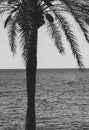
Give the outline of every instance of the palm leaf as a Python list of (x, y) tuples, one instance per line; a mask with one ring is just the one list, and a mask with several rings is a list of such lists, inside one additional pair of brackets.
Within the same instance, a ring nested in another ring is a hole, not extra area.
[(22, 7), (20, 11), (19, 9), (19, 15), (18, 22), (19, 26), (25, 30), (26, 31), (28, 31), (29, 28), (31, 28), (33, 20), (32, 22), (32, 19), (31, 14), (32, 16), (31, 11), (31, 10), (27, 12), (26, 12), (24, 8)]
[(84, 67), (81, 54), (80, 55), (79, 46), (78, 45), (75, 37), (72, 30), (71, 31), (70, 26), (66, 20), (62, 15), (58, 14), (57, 15), (58, 17), (61, 24), (61, 25), (66, 37), (70, 44), (72, 51), (72, 52), (74, 56), (75, 58), (76, 56), (77, 63), (80, 68), (84, 68)]
[(6, 4), (0, 4), (0, 14), (2, 14), (8, 11), (10, 11), (10, 7)]
[(25, 32), (22, 28), (22, 30), (20, 34), (21, 38), (20, 36), (21, 40), (20, 43), (21, 41), (22, 54), (22, 56), (25, 62), (27, 62), (29, 54), (30, 42), (29, 38), (30, 39), (29, 35), (30, 37), (29, 33)]
[(20, 1), (18, 0), (8, 0), (8, 4), (13, 4), (20, 3)]
[(32, 28), (33, 21), (32, 20), (32, 16), (31, 12), (32, 12), (31, 8), (26, 12), (25, 8), (21, 7), (21, 8), (18, 13), (19, 16), (17, 21), (19, 26), (20, 39), (22, 40), (20, 40), (22, 52), (22, 56), (25, 62), (26, 60), (27, 62), (28, 56), (28, 49), (30, 45), (29, 41), (30, 43), (30, 33), (32, 32), (30, 32)]
[[(28, 57), (29, 49), (28, 51), (30, 44), (30, 38), (31, 32), (31, 28), (27, 29), (29, 30), (25, 29), (24, 28), (25, 24), (22, 28), (22, 26), (19, 26), (20, 42), (20, 44), (22, 52), (22, 57), (25, 62), (27, 62), (28, 58)], [(27, 26), (27, 25), (26, 24), (26, 26)]]
[(16, 35), (17, 29), (16, 22), (14, 20), (10, 20), (9, 24), (8, 25), (8, 31), (9, 43), (11, 50), (13, 53), (14, 55), (16, 52), (16, 37), (17, 33)]
[[(88, 43), (89, 43), (89, 36), (88, 36), (88, 33), (89, 33), (88, 30), (86, 28), (85, 24), (84, 24), (84, 19), (82, 19), (83, 15), (80, 15), (78, 11), (77, 11), (73, 8), (73, 2), (75, 4), (76, 8), (79, 3), (79, 1), (76, 2), (76, 5), (74, 1), (69, 1), (69, 0), (59, 0), (63, 3), (70, 9), (70, 13), (74, 17), (75, 20), (77, 22), (83, 32), (83, 33)], [(81, 7), (83, 7), (80, 5)], [(72, 2), (72, 3), (71, 3)], [(79, 6), (78, 6), (79, 7)], [(78, 9), (78, 8), (77, 8)], [(82, 11), (82, 10), (81, 11)]]
[(11, 13), (6, 19), (4, 23), (4, 28), (7, 27), (8, 24), (11, 18)]
[(60, 31), (59, 31), (57, 26), (55, 25), (57, 24), (52, 23), (48, 23), (48, 30), (51, 36), (51, 37), (55, 42), (55, 44), (57, 48), (59, 51), (59, 53), (63, 54), (64, 52), (64, 48), (62, 42), (61, 34)]
[(0, 0), (0, 4), (3, 3), (8, 2), (8, 0)]

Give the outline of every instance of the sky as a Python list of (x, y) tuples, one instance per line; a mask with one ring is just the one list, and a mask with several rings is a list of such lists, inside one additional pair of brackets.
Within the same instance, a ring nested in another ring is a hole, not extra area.
[[(42, 26), (38, 31), (38, 40), (37, 57), (37, 62), (38, 60), (37, 68), (78, 68), (76, 61), (71, 51), (69, 44), (64, 36), (63, 34), (63, 41), (65, 49), (65, 55), (60, 55), (55, 45), (54, 41), (50, 38), (47, 30), (45, 26)], [(17, 53), (13, 58), (13, 54), (12, 54), (8, 43), (8, 39), (7, 30), (3, 28), (3, 24), (1, 22), (0, 27), (0, 69), (21, 69), (25, 68), (25, 66), (22, 60), (20, 47), (17, 48)], [(80, 48), (84, 63), (85, 67), (88, 68), (89, 68), (89, 45), (86, 41), (81, 31), (78, 26), (74, 23), (73, 19), (70, 17), (73, 28), (73, 30), (76, 34)], [(19, 44), (18, 45), (19, 47)]]

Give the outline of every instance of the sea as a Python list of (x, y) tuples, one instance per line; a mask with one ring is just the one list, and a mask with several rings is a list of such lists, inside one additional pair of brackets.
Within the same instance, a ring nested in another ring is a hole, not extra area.
[[(86, 70), (82, 71), (78, 69), (38, 69), (37, 71), (36, 86), (36, 95), (35, 99), (36, 101), (36, 129), (39, 130), (89, 130), (89, 69), (84, 69)], [(26, 74), (25, 70), (18, 70), (14, 69), (16, 70), (0, 70), (0, 130), (25, 130), (25, 123), (26, 113), (27, 104), (26, 83)]]

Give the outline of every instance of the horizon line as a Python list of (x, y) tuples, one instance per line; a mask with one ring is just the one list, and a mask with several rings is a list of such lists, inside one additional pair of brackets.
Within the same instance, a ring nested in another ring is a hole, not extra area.
[[(37, 68), (37, 70), (46, 70), (59, 69), (81, 69), (79, 68)], [(0, 70), (25, 70), (27, 68), (0, 68)], [(89, 69), (89, 68), (84, 68), (84, 70), (87, 69)]]

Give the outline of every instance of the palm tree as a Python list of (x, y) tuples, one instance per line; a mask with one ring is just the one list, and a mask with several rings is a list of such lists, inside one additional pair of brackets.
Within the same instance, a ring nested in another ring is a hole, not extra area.
[(56, 46), (59, 51), (59, 53), (63, 54), (65, 52), (64, 49), (62, 41), (61, 30), (63, 31), (71, 47), (72, 52), (77, 61), (77, 63), (80, 68), (84, 68), (83, 62), (82, 58), (76, 38), (73, 31), (72, 30), (70, 25), (66, 18), (62, 13), (66, 12), (72, 16), (74, 17), (75, 21), (80, 27), (87, 41), (89, 42), (88, 32), (87, 28), (89, 16), (88, 9), (89, 3), (82, 0), (59, 0), (55, 2), (53, 1), (55, 0), (0, 0), (0, 14), (2, 14), (6, 12), (7, 16), (7, 17), (4, 23), (4, 27), (7, 27), (8, 29), (9, 44), (14, 55), (16, 52), (16, 38), (17, 34), (19, 34), (21, 39), (21, 43), (22, 53), (23, 58), (26, 64), (26, 76), (27, 96), (27, 109), (26, 120), (26, 124), (25, 126), (26, 130), (36, 130), (36, 125), (35, 104), (35, 94), (36, 78), (37, 58), (37, 37), (38, 29), (45, 23), (47, 26), (51, 36), (54, 40)]

